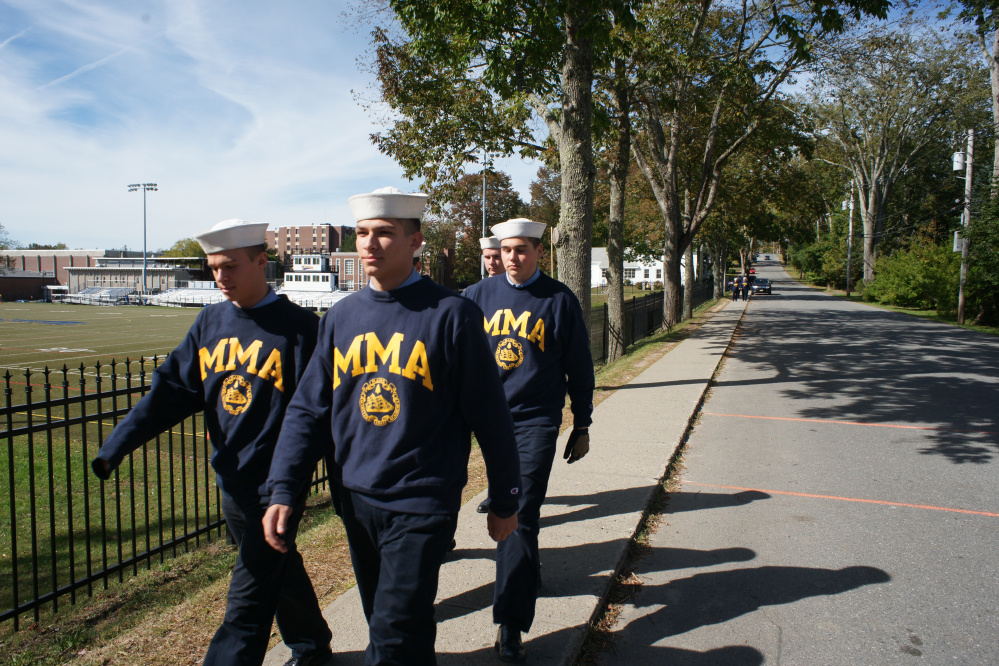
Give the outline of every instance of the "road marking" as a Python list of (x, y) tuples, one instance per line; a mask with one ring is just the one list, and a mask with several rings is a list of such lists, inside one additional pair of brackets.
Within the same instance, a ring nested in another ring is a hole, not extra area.
[(986, 430), (975, 430), (951, 428), (893, 424), (872, 423), (832, 420), (765, 416), (701, 412), (706, 415), (741, 418), (787, 421), (826, 424), (847, 425), (904, 429), (928, 430), (982, 434), (999, 434), (999, 432)]
[(854, 498), (775, 490), (740, 487), (724, 485), (700, 483), (681, 479), (681, 484), (688, 484), (698, 486), (734, 490), (742, 492), (748, 491), (791, 496), (865, 503), (912, 508), (977, 515), (991, 517), (999, 517), (999, 513), (979, 511), (905, 503), (859, 498)]

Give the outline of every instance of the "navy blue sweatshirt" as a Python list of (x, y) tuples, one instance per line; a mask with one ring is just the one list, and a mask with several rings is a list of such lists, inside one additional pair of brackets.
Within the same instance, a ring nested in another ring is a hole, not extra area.
[[(254, 309), (242, 309), (227, 301), (203, 308), (181, 345), (155, 370), (149, 391), (114, 429), (99, 451), (98, 457), (107, 461), (112, 469), (118, 466), (125, 456), (159, 434), (202, 409), (213, 448), (212, 461), (220, 486), (230, 494), (247, 498), (266, 495), (268, 470), (284, 413), (315, 348), (319, 321), (315, 314), (282, 298)], [(94, 472), (106, 479), (99, 465), (93, 464)]]
[(476, 433), (486, 464), (493, 511), (504, 518), (515, 513), (520, 474), (512, 421), (481, 325), (482, 313), (475, 305), (424, 277), (413, 284), (383, 293), (367, 287), (339, 302), (321, 318), (318, 346), (288, 411), (271, 466), (271, 503), (290, 505), (324, 450), (322, 443), (332, 432), (336, 463), (341, 469), (343, 486), (358, 493), (375, 506), (394, 511), (422, 514), (457, 513), (466, 479), (470, 448), (470, 430)]
[(542, 273), (533, 283), (522, 287), (512, 285), (505, 274), (490, 277), (466, 289), (464, 296), (477, 304), (485, 314), (484, 325), (491, 344), (513, 418), (517, 425), (561, 426), (566, 393), (569, 394), (574, 428), (588, 427), (591, 423), (592, 397), (595, 384), (588, 329), (584, 323), (578, 299), (566, 285)]

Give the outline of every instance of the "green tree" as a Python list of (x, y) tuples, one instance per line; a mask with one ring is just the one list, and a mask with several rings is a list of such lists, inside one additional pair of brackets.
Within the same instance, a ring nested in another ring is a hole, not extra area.
[[(479, 241), (482, 235), (482, 190), (483, 174), (464, 175), (449, 191), (453, 197), (443, 206), (440, 215), (432, 215), (424, 226), (431, 232), (428, 244), (435, 251), (442, 251), (446, 248), (453, 252), (453, 277), (458, 284), (472, 284), (481, 278), (481, 252)], [(509, 175), (501, 171), (485, 173), (486, 191), (486, 228), (512, 218), (523, 216), (528, 208), (513, 188)]]
[(994, 325), (999, 324), (999, 201), (994, 198), (987, 198), (972, 217), (970, 225), (963, 233), (969, 241), (969, 267), (966, 285), (968, 296), (969, 311), (974, 313), (974, 321), (979, 324)]
[(65, 243), (47, 244), (31, 243), (25, 248), (31, 250), (63, 250), (67, 249), (67, 245)]
[(356, 233), (345, 233), (340, 246), (340, 250), (343, 252), (357, 252), (356, 243)]
[[(973, 33), (989, 71), (991, 94), (992, 128), (999, 128), (999, 16), (996, 12), (996, 3), (992, 0), (957, 0), (961, 10), (958, 17), (964, 23), (974, 25)], [(999, 182), (999, 131), (993, 137), (992, 195), (995, 196)]]
[[(863, 227), (864, 282), (874, 281), (878, 243), (886, 234), (890, 201), (897, 185), (933, 147), (949, 140), (956, 132), (955, 119), (965, 116), (977, 101), (981, 104), (981, 80), (969, 64), (965, 48), (944, 43), (926, 34), (915, 37), (902, 32), (866, 36), (855, 49), (846, 51), (836, 60), (827, 61), (810, 94), (810, 111), (822, 139), (819, 149), (821, 158), (841, 167), (857, 184), (860, 215)], [(933, 167), (942, 171), (943, 163)]]
[(185, 238), (177, 241), (168, 249), (160, 252), (160, 256), (169, 257), (205, 257), (206, 254), (199, 243), (193, 238)]
[(723, 171), (729, 161), (761, 127), (779, 128), (792, 121), (780, 92), (784, 83), (808, 62), (815, 43), (842, 29), (848, 17), (858, 18), (865, 13), (884, 16), (888, 5), (885, 0), (853, 0), (842, 3), (825, 2), (806, 5), (790, 0), (773, 0), (736, 7), (704, 1), (693, 3), (682, 0), (656, 0), (643, 5), (632, 51), (636, 60), (638, 129), (641, 138), (632, 143), (632, 153), (655, 194), (665, 231), (663, 258), (665, 267), (665, 322), (670, 326), (681, 318), (680, 258), (710, 214), (718, 195)]
[(477, 161), (478, 152), (537, 154), (546, 148), (534, 140), (529, 120), (532, 112), (543, 122), (558, 158), (561, 179), (558, 260), (559, 278), (577, 294), (587, 319), (589, 312), (590, 252), (593, 215), (592, 96), (594, 72), (602, 68), (616, 41), (615, 26), (633, 26), (630, 0), (559, 0), (552, 2), (513, 0), (467, 0), (445, 3), (427, 3), (420, 0), (393, 0), (390, 4), (409, 40), (393, 44), (384, 32), (378, 33), (378, 73), (383, 97), (402, 118), (384, 135), (374, 136), (376, 143), (404, 166), (408, 175), (419, 175), (431, 181), (456, 174), (464, 163)]

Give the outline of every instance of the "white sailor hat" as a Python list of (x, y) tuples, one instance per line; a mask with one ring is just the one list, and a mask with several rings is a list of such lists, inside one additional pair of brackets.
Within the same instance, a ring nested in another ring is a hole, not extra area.
[(420, 258), (420, 257), (424, 250), (426, 246), (426, 241), (424, 241), (414, 253), (413, 256), (415, 258)]
[(541, 239), (548, 224), (535, 222), (526, 218), (514, 218), (491, 227), (491, 231), (497, 239), (502, 240), (513, 238), (526, 238)]
[(194, 235), (196, 239), (206, 254), (216, 253), (239, 248), (261, 245), (266, 243), (265, 232), (269, 223), (253, 223), (238, 219), (228, 219), (218, 223), (208, 230)]
[(481, 250), (492, 249), (500, 249), (500, 239), (493, 236), (483, 237), (479, 238), (480, 246)]
[(377, 189), (370, 193), (359, 194), (349, 197), (348, 202), (356, 221), (375, 219), (422, 219), (428, 196), (422, 193), (407, 194), (394, 187), (386, 187)]

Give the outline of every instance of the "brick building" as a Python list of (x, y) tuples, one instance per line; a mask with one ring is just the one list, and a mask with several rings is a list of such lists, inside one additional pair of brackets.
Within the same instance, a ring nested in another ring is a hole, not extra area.
[(280, 258), (287, 265), (290, 256), (298, 254), (316, 254), (331, 253), (342, 247), (344, 240), (354, 233), (354, 227), (339, 225), (321, 224), (323, 225), (279, 227), (275, 230), (267, 229), (266, 238), (269, 247), (276, 250)]
[(40, 250), (10, 249), (0, 251), (0, 255), (8, 258), (7, 266), (24, 271), (34, 271), (46, 277), (54, 277), (60, 285), (69, 285), (69, 273), (67, 269), (71, 267), (95, 267), (105, 265), (107, 259), (137, 258), (141, 264), (142, 251), (120, 250), (56, 250), (46, 249)]

